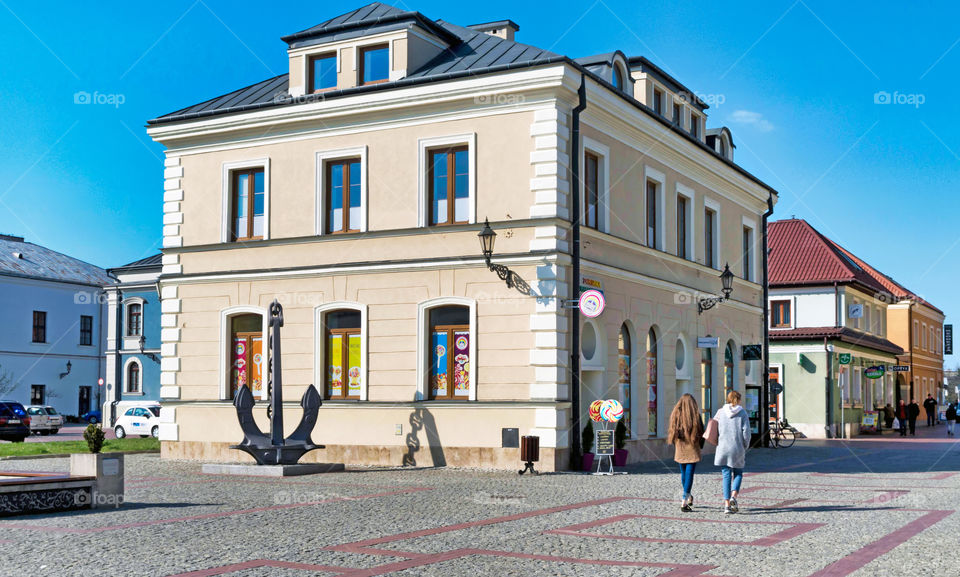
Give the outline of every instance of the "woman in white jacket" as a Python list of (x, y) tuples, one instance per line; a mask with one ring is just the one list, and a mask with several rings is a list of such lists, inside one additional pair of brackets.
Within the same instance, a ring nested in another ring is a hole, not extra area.
[(721, 467), (723, 480), (724, 514), (738, 513), (737, 498), (741, 484), (746, 452), (750, 442), (751, 434), (749, 419), (745, 410), (740, 406), (741, 396), (738, 391), (729, 391), (726, 398), (727, 402), (716, 414), (714, 418), (718, 425), (718, 442), (714, 460), (715, 465)]

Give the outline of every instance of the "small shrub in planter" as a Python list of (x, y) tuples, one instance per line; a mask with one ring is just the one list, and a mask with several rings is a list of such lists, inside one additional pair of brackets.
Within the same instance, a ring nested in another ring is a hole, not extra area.
[(89, 424), (83, 434), (83, 436), (87, 443), (89, 451), (94, 454), (100, 453), (105, 439), (105, 434), (99, 426), (94, 424)]
[(591, 451), (594, 440), (594, 430), (592, 421), (588, 421), (582, 432), (582, 449), (583, 453), (581, 466), (583, 471), (591, 471), (593, 465), (595, 456)]
[(615, 446), (614, 461), (614, 465), (618, 467), (622, 467), (626, 465), (629, 452), (624, 448), (627, 435), (627, 430), (624, 421), (620, 419), (617, 423), (614, 433)]

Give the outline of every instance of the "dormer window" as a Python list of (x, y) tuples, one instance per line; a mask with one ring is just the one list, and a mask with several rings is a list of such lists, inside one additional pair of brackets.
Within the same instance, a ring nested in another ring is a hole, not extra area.
[(675, 102), (673, 105), (673, 123), (679, 126), (683, 125), (682, 124), (682, 108), (681, 104)]
[(316, 92), (333, 89), (337, 87), (337, 68), (336, 53), (333, 52), (309, 57), (308, 69), (309, 77), (308, 82), (309, 92)]
[(663, 114), (663, 101), (664, 95), (662, 91), (655, 88), (653, 92), (653, 109), (655, 113), (662, 116)]
[(693, 138), (699, 139), (699, 118), (695, 115), (691, 113), (690, 124), (690, 133)]
[(361, 85), (372, 84), (388, 81), (389, 77), (389, 46), (385, 44), (360, 48), (359, 56), (360, 68), (359, 72), (360, 82)]
[(613, 66), (613, 84), (616, 89), (622, 91), (624, 85), (623, 72), (620, 66)]

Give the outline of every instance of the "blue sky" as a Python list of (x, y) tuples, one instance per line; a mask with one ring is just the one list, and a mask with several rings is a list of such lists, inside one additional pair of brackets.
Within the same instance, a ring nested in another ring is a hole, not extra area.
[[(960, 46), (959, 8), (949, 3), (921, 3), (906, 10), (901, 3), (845, 3), (812, 1), (717, 3), (612, 1), (554, 2), (548, 12), (519, 2), (450, 3), (411, 0), (397, 5), (464, 25), (509, 17), (521, 26), (517, 40), (575, 57), (613, 51), (647, 56), (710, 102), (708, 127), (730, 126), (737, 146), (736, 161), (781, 192), (775, 218), (800, 217), (947, 312), (949, 321), (960, 309), (952, 297), (960, 275), (955, 263), (960, 252), (957, 189), (960, 172), (960, 124), (955, 113)], [(163, 149), (149, 140), (143, 127), (147, 119), (285, 72), (285, 46), (278, 38), (359, 6), (364, 2), (292, 2), (277, 4), (196, 0), (143, 3), (104, 3), (94, 10), (81, 3), (0, 0), (0, 46), (5, 57), (0, 80), (0, 229), (104, 267), (116, 266), (157, 252), (160, 247)], [(75, 104), (78, 91), (89, 93), (102, 103)], [(889, 93), (889, 104), (876, 104), (877, 93)]]

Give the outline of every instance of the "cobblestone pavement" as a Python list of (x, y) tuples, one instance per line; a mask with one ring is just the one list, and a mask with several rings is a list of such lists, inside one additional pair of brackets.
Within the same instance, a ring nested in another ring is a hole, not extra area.
[[(343, 473), (283, 479), (203, 475), (197, 463), (161, 461), (157, 455), (127, 456), (125, 505), (118, 509), (0, 519), (0, 568), (23, 567), (30, 575), (192, 575), (270, 576), (342, 575), (350, 577), (381, 575), (578, 575), (806, 577), (951, 574), (957, 567), (955, 550), (960, 542), (960, 443), (945, 439), (942, 426), (919, 438), (840, 441), (800, 441), (792, 449), (750, 451), (739, 515), (724, 516), (720, 509), (720, 475), (707, 459), (696, 476), (694, 513), (681, 513), (677, 499), (680, 479), (672, 463), (646, 463), (620, 475), (602, 477), (578, 474), (524, 475), (507, 472), (463, 470), (353, 468)], [(0, 468), (7, 470), (66, 470), (66, 459), (3, 461)]]

